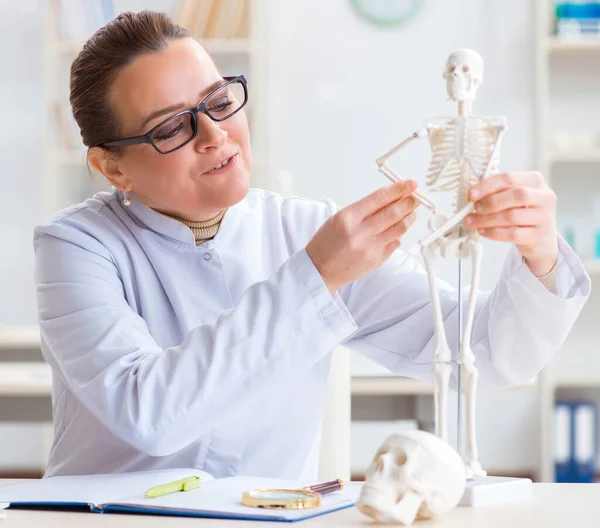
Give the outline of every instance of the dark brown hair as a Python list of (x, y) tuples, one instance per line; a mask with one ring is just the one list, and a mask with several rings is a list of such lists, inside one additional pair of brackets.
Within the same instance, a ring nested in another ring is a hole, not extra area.
[[(70, 103), (74, 117), (79, 127), (83, 143), (89, 148), (105, 141), (118, 139), (120, 131), (120, 122), (111, 105), (109, 98), (110, 89), (120, 70), (140, 55), (166, 50), (169, 42), (193, 36), (188, 30), (176, 24), (164, 13), (145, 10), (140, 12), (123, 12), (92, 35), (71, 65), (70, 78)], [(119, 151), (117, 147), (109, 149)]]

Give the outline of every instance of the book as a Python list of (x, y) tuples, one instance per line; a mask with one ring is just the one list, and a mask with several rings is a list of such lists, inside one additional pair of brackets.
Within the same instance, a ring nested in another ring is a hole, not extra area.
[[(321, 496), (321, 506), (304, 510), (270, 509), (245, 506), (241, 501), (243, 492), (252, 489), (300, 489), (314, 483), (263, 477), (238, 476), (215, 479), (208, 473), (194, 469), (172, 469), (111, 474), (59, 476), (21, 482), (0, 487), (0, 503), (9, 503), (9, 507), (70, 509), (75, 508), (94, 513), (116, 513), (123, 512), (147, 514), (232, 519), (295, 522), (354, 506), (360, 491), (359, 483), (348, 483), (342, 490)], [(144, 497), (147, 490), (153, 487), (193, 476), (200, 477), (201, 483), (199, 488), (188, 491), (177, 492), (153, 498)]]

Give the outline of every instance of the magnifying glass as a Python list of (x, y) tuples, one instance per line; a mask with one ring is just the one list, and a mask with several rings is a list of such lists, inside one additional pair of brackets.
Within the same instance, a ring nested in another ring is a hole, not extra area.
[(343, 481), (339, 479), (296, 490), (292, 489), (256, 489), (245, 491), (242, 495), (242, 504), (252, 507), (276, 509), (307, 509), (319, 507), (321, 504), (321, 496), (333, 492), (343, 489)]

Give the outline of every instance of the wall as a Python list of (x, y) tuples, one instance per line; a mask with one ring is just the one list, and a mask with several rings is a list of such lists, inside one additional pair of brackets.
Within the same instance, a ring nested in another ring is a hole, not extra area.
[[(4, 124), (0, 129), (0, 169), (3, 205), (0, 209), (0, 239), (8, 257), (0, 259), (0, 276), (12, 279), (0, 281), (0, 324), (29, 323), (35, 322), (32, 259), (33, 254), (31, 227), (40, 220), (42, 197), (39, 190), (43, 168), (43, 56), (41, 51), (43, 42), (42, 19), (40, 12), (41, 0), (28, 0), (20, 2), (0, 2), (0, 69), (3, 73), (0, 79), (0, 93), (3, 103), (2, 119)], [(17, 42), (18, 53), (7, 52), (14, 49)]]
[[(532, 14), (530, 3), (518, 0), (427, 2), (420, 16), (404, 28), (378, 29), (356, 17), (347, 0), (287, 2), (270, 0), (269, 97), (273, 110), (269, 117), (271, 168), (272, 176), (287, 170), (294, 176), (293, 185), (295, 194), (313, 198), (330, 197), (343, 207), (388, 182), (376, 169), (374, 160), (412, 133), (428, 117), (455, 114), (456, 108), (446, 100), (445, 87), (441, 76), (448, 53), (457, 47), (472, 47), (481, 53), (485, 62), (484, 85), (480, 88), (475, 108), (477, 114), (506, 116), (509, 128), (503, 148), (501, 167), (505, 169), (531, 169), (534, 163), (532, 130), (533, 56)], [(481, 461), (485, 467), (525, 471), (535, 466), (537, 459), (537, 394), (533, 391), (505, 391), (480, 396), (478, 423)], [(392, 167), (422, 183), (427, 160), (427, 145), (410, 146), (393, 160)], [(482, 288), (490, 289), (497, 279), (507, 248), (504, 244), (489, 242), (484, 245)], [(439, 275), (456, 285), (456, 261), (439, 265)], [(422, 211), (418, 222), (406, 237), (406, 248), (424, 231), (426, 215)]]

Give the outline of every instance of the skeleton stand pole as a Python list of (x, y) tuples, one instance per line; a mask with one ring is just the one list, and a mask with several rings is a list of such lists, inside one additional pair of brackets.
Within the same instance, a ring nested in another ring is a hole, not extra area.
[[(463, 456), (463, 451), (461, 443), (462, 417), (462, 398), (461, 375), (461, 370), (460, 366), (457, 366), (457, 385), (458, 389), (457, 394), (457, 450), (460, 455)], [(462, 340), (462, 260), (458, 258), (458, 316), (457, 349), (460, 352)]]

